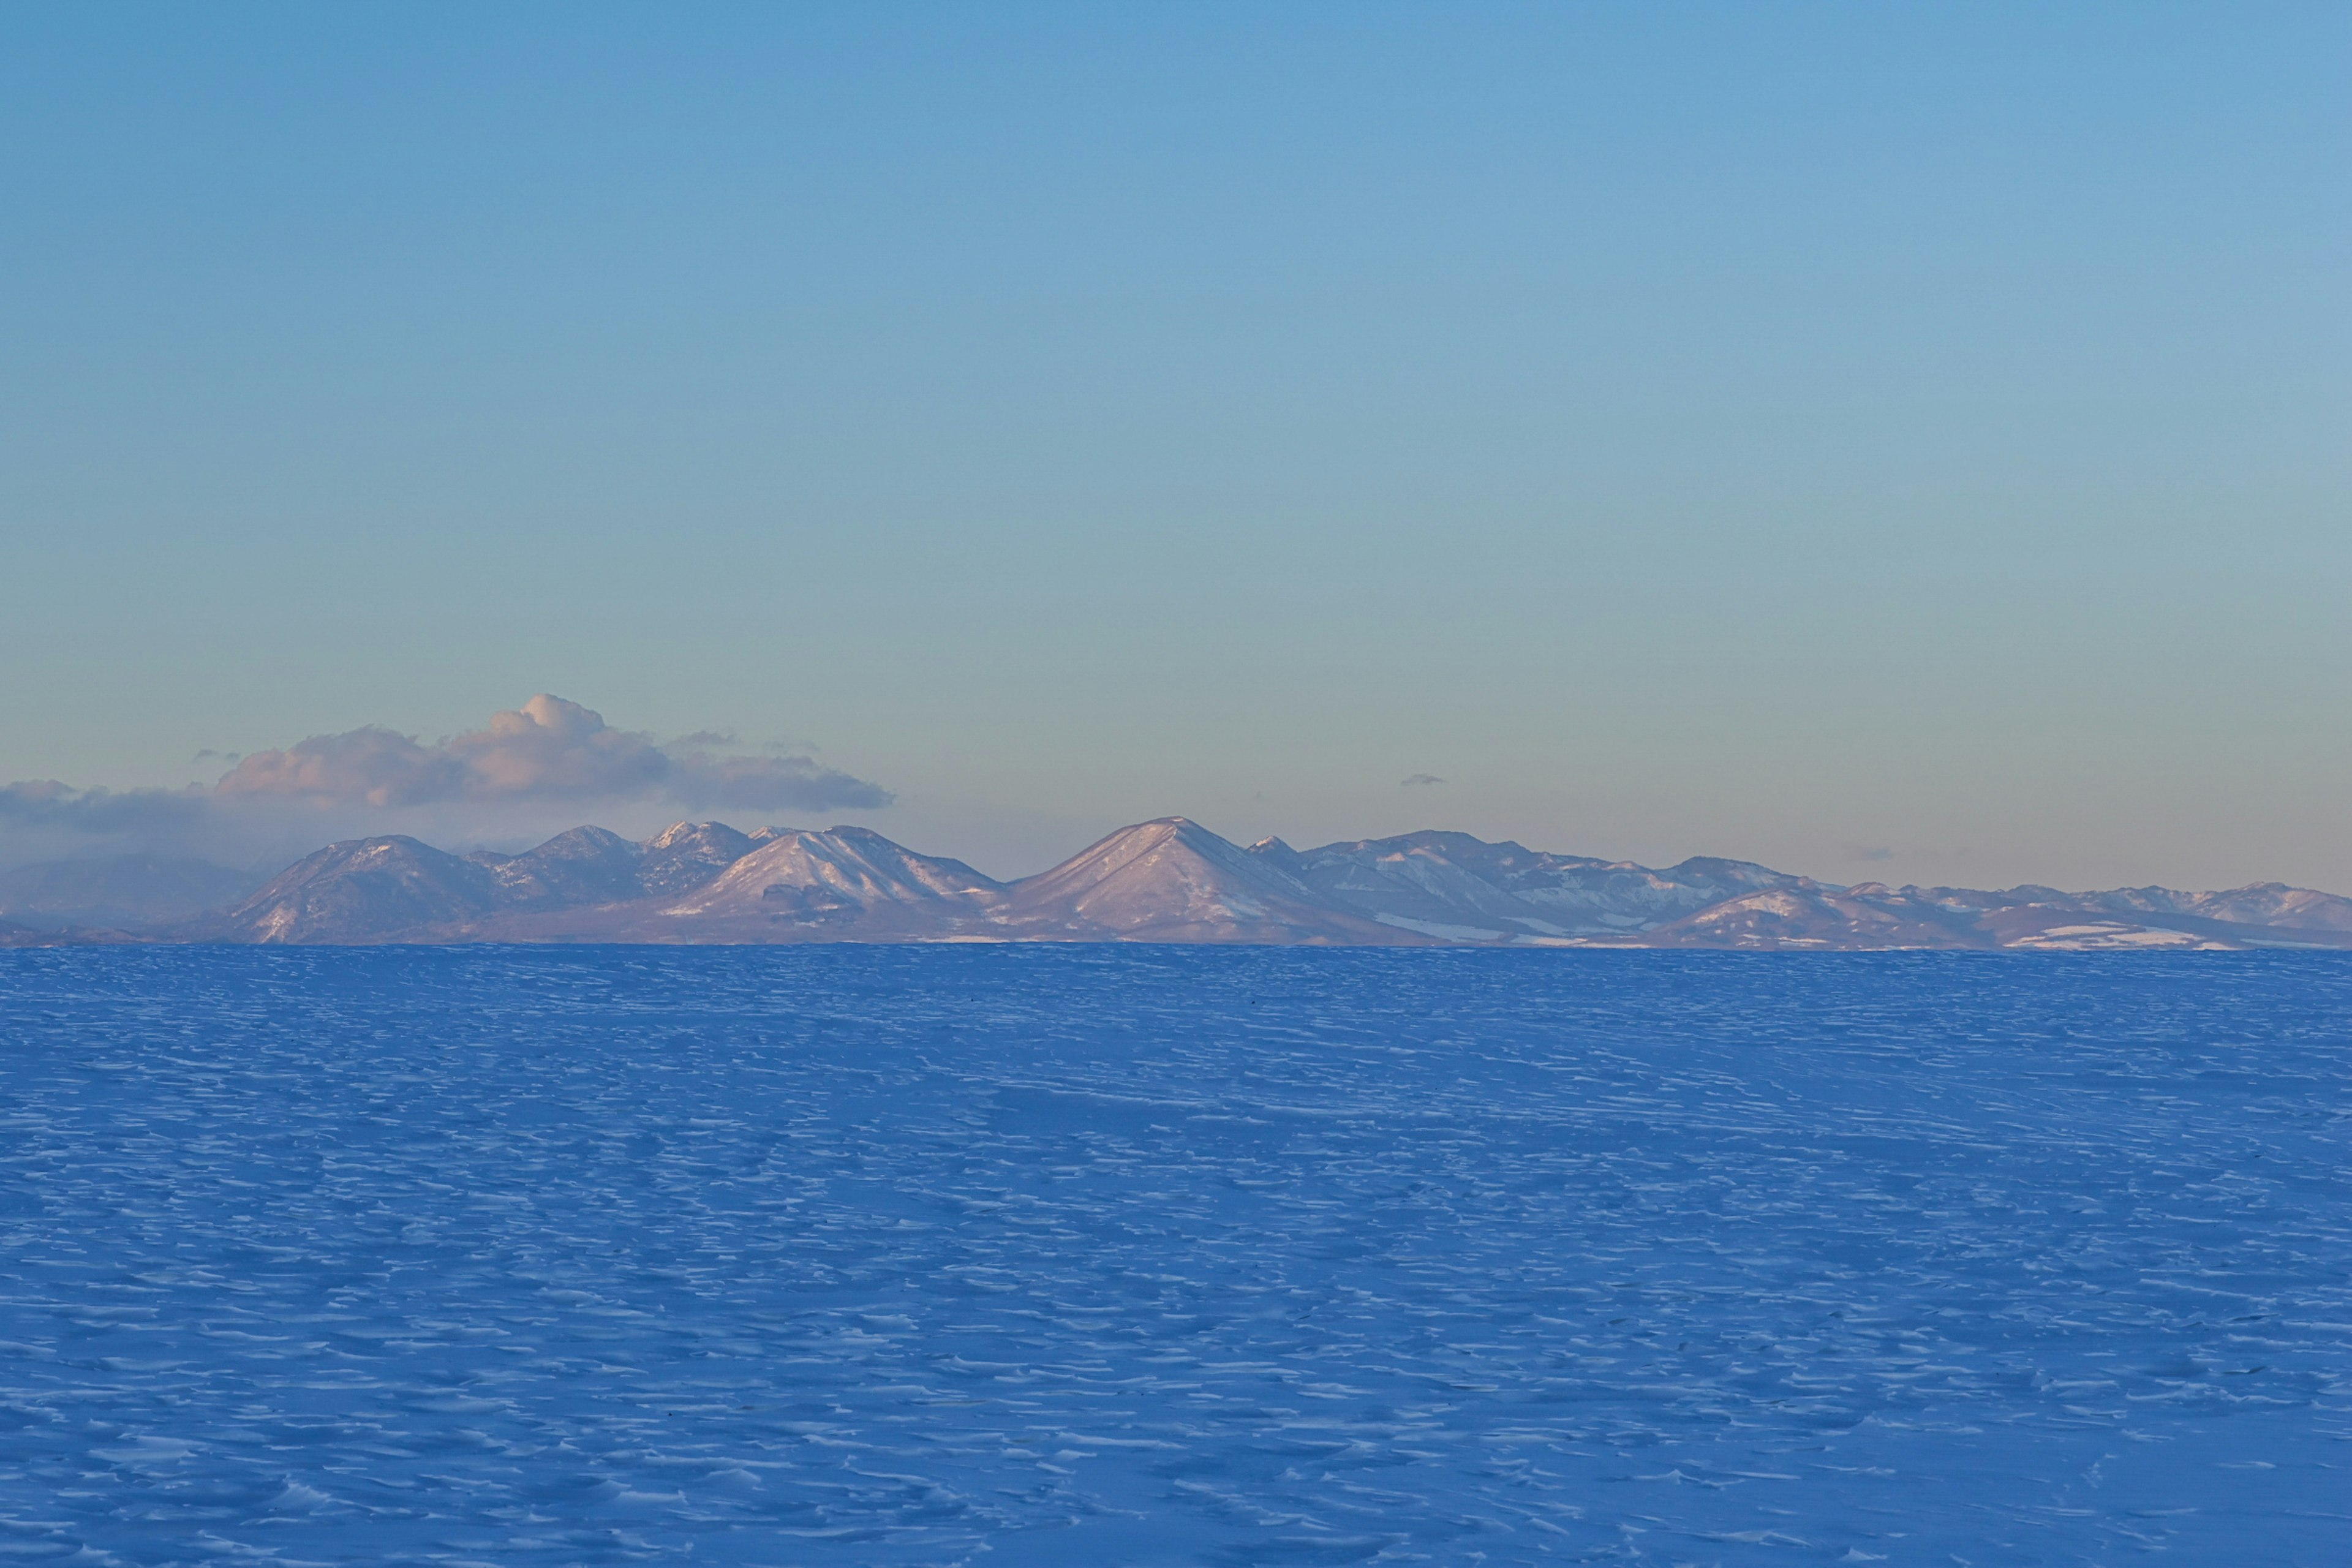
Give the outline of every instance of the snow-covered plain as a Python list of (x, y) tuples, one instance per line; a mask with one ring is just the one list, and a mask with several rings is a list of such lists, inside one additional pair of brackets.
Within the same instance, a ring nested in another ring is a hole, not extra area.
[(2352, 1532), (2352, 959), (2340, 954), (1834, 955), (1045, 946), (723, 949), (48, 950), (0, 953), (0, 1556), (86, 1563), (1520, 1563), (2340, 1564)]

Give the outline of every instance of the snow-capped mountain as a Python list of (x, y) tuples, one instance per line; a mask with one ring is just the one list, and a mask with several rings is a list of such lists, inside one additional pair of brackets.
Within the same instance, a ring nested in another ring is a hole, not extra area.
[(1323, 943), (1395, 943), (1412, 940), (1409, 934), (1339, 909), (1269, 856), (1254, 854), (1183, 817), (1168, 817), (1121, 829), (1046, 872), (1010, 886), (993, 919), (1008, 937), (1031, 940), (1116, 940), (1192, 942)]
[(2180, 916), (2242, 924), (2352, 931), (2352, 900), (2275, 882), (2267, 882), (2223, 891), (2181, 892), (2158, 887), (2130, 889), (2084, 896), (2093, 906), (2120, 915)]
[(404, 835), (333, 844), (300, 860), (227, 910), (214, 933), (227, 940), (278, 943), (374, 942), (394, 939), (409, 932), (456, 928), (487, 916), (499, 906), (500, 885), (493, 869), (475, 860), (445, 852)]
[(2043, 902), (1984, 906), (1932, 898), (1924, 889), (1870, 884), (1837, 889), (1807, 883), (1734, 897), (1644, 933), (1639, 945), (1717, 947), (1769, 950), (1861, 950), (2005, 947), (2029, 949), (2221, 948), (2234, 945), (2194, 933), (2101, 919), (2076, 904)]
[(489, 868), (497, 887), (497, 901), (503, 906), (555, 908), (614, 901), (642, 896), (647, 889), (644, 881), (646, 847), (602, 827), (583, 826), (565, 832), (523, 854), (511, 856), (478, 853), (467, 858)]
[(782, 925), (825, 932), (929, 932), (981, 914), (1001, 896), (1001, 885), (960, 861), (917, 854), (868, 829), (845, 826), (824, 831), (777, 830), (754, 837), (760, 841), (713, 880), (655, 911), (652, 920), (691, 927), (729, 922), (759, 930)]
[(520, 855), (452, 855), (404, 836), (343, 841), (307, 857), (218, 917), (194, 921), (171, 934), (265, 942), (328, 942), (491, 938), (506, 935), (562, 934), (587, 910), (626, 908), (653, 897), (688, 892), (715, 879), (754, 845), (749, 837), (721, 824), (678, 824), (640, 845), (594, 826), (571, 829)]
[(709, 882), (754, 848), (756, 838), (718, 822), (680, 822), (644, 842), (636, 877), (643, 892), (649, 894), (684, 893)]
[(1300, 853), (1274, 838), (1252, 846), (1250, 853), (1281, 868), (1325, 900), (1386, 924), (1449, 940), (1490, 942), (1530, 934), (1542, 936), (1605, 935), (1648, 930), (1749, 890), (1802, 885), (1804, 880), (1745, 862), (1696, 858), (1660, 871), (1626, 862), (1531, 851), (1515, 843), (1488, 843), (1459, 832), (1425, 831), (1391, 838), (1337, 843)]

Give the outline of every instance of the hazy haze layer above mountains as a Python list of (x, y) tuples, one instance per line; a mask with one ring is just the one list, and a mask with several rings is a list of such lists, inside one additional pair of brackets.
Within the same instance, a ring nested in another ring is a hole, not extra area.
[(2144, 888), (2084, 893), (2031, 885), (1999, 890), (1829, 884), (1737, 860), (1696, 857), (1661, 869), (1433, 830), (1297, 850), (1274, 837), (1243, 847), (1185, 818), (1169, 816), (1118, 830), (1041, 875), (1001, 882), (958, 860), (919, 854), (867, 828), (738, 830), (720, 822), (680, 822), (640, 842), (593, 826), (572, 828), (522, 854), (450, 853), (404, 835), (344, 840), (312, 853), (258, 887), (223, 868), (150, 857), (51, 864), (0, 874), (0, 943), (91, 941), (326, 944), (494, 942), (667, 943), (1053, 942), (1868, 950), (1895, 949), (2131, 950), (2352, 945), (2352, 900), (2271, 882), (2217, 893)]

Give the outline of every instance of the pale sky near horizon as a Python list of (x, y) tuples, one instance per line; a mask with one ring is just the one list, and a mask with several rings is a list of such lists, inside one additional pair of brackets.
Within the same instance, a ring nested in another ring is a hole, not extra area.
[[(1838, 881), (2224, 886), (2273, 878), (2352, 893), (2352, 10), (2337, 5), (1188, 5), (69, 6), (0, 15), (0, 777), (121, 789), (213, 782), (236, 754), (375, 724), (432, 742), (550, 691), (657, 739), (720, 731), (895, 791), (892, 806), (726, 817), (856, 821), (1002, 875), (1032, 871), (1116, 825), (1179, 811), (1234, 837), (1318, 842), (1434, 826), (1653, 863), (1727, 854)], [(667, 813), (643, 799), (571, 814), (635, 829)]]

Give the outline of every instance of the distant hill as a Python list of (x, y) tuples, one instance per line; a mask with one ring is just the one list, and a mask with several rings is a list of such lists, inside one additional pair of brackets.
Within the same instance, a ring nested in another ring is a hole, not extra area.
[(250, 892), (263, 879), (252, 874), (191, 858), (150, 855), (131, 855), (46, 862), (0, 871), (0, 921), (39, 929), (82, 927), (136, 927), (184, 920), (217, 909)]
[[(1661, 869), (1433, 831), (1297, 850), (1274, 838), (1244, 848), (1182, 817), (1124, 827), (1043, 874), (1003, 884), (954, 859), (919, 854), (866, 828), (738, 830), (720, 822), (679, 823), (642, 842), (583, 826), (520, 855), (454, 854), (401, 836), (346, 841), (319, 850), (240, 898), (235, 873), (178, 862), (62, 862), (0, 876), (0, 888), (33, 888), (61, 918), (37, 921), (0, 903), (9, 943), (52, 940), (71, 925), (80, 940), (125, 940), (107, 926), (136, 928), (146, 940), (307, 944), (474, 942), (1059, 942), (1559, 947), (1674, 947), (1747, 950), (2000, 949), (2020, 951), (2352, 947), (2352, 900), (2273, 883), (2210, 893), (2146, 888), (2074, 893), (2032, 885), (2002, 890), (1825, 884), (1748, 862), (1700, 857)], [(217, 911), (192, 916), (194, 889), (227, 887)]]
[(1623, 862), (1531, 851), (1515, 843), (1490, 844), (1462, 833), (1425, 831), (1392, 838), (1333, 844), (1302, 854), (1272, 838), (1252, 846), (1249, 852), (1287, 870), (1325, 900), (1386, 924), (1460, 941), (1493, 942), (1517, 936), (1612, 935), (1647, 929), (1754, 889), (1799, 886), (1803, 880), (1745, 862), (1696, 858), (1660, 871)]

